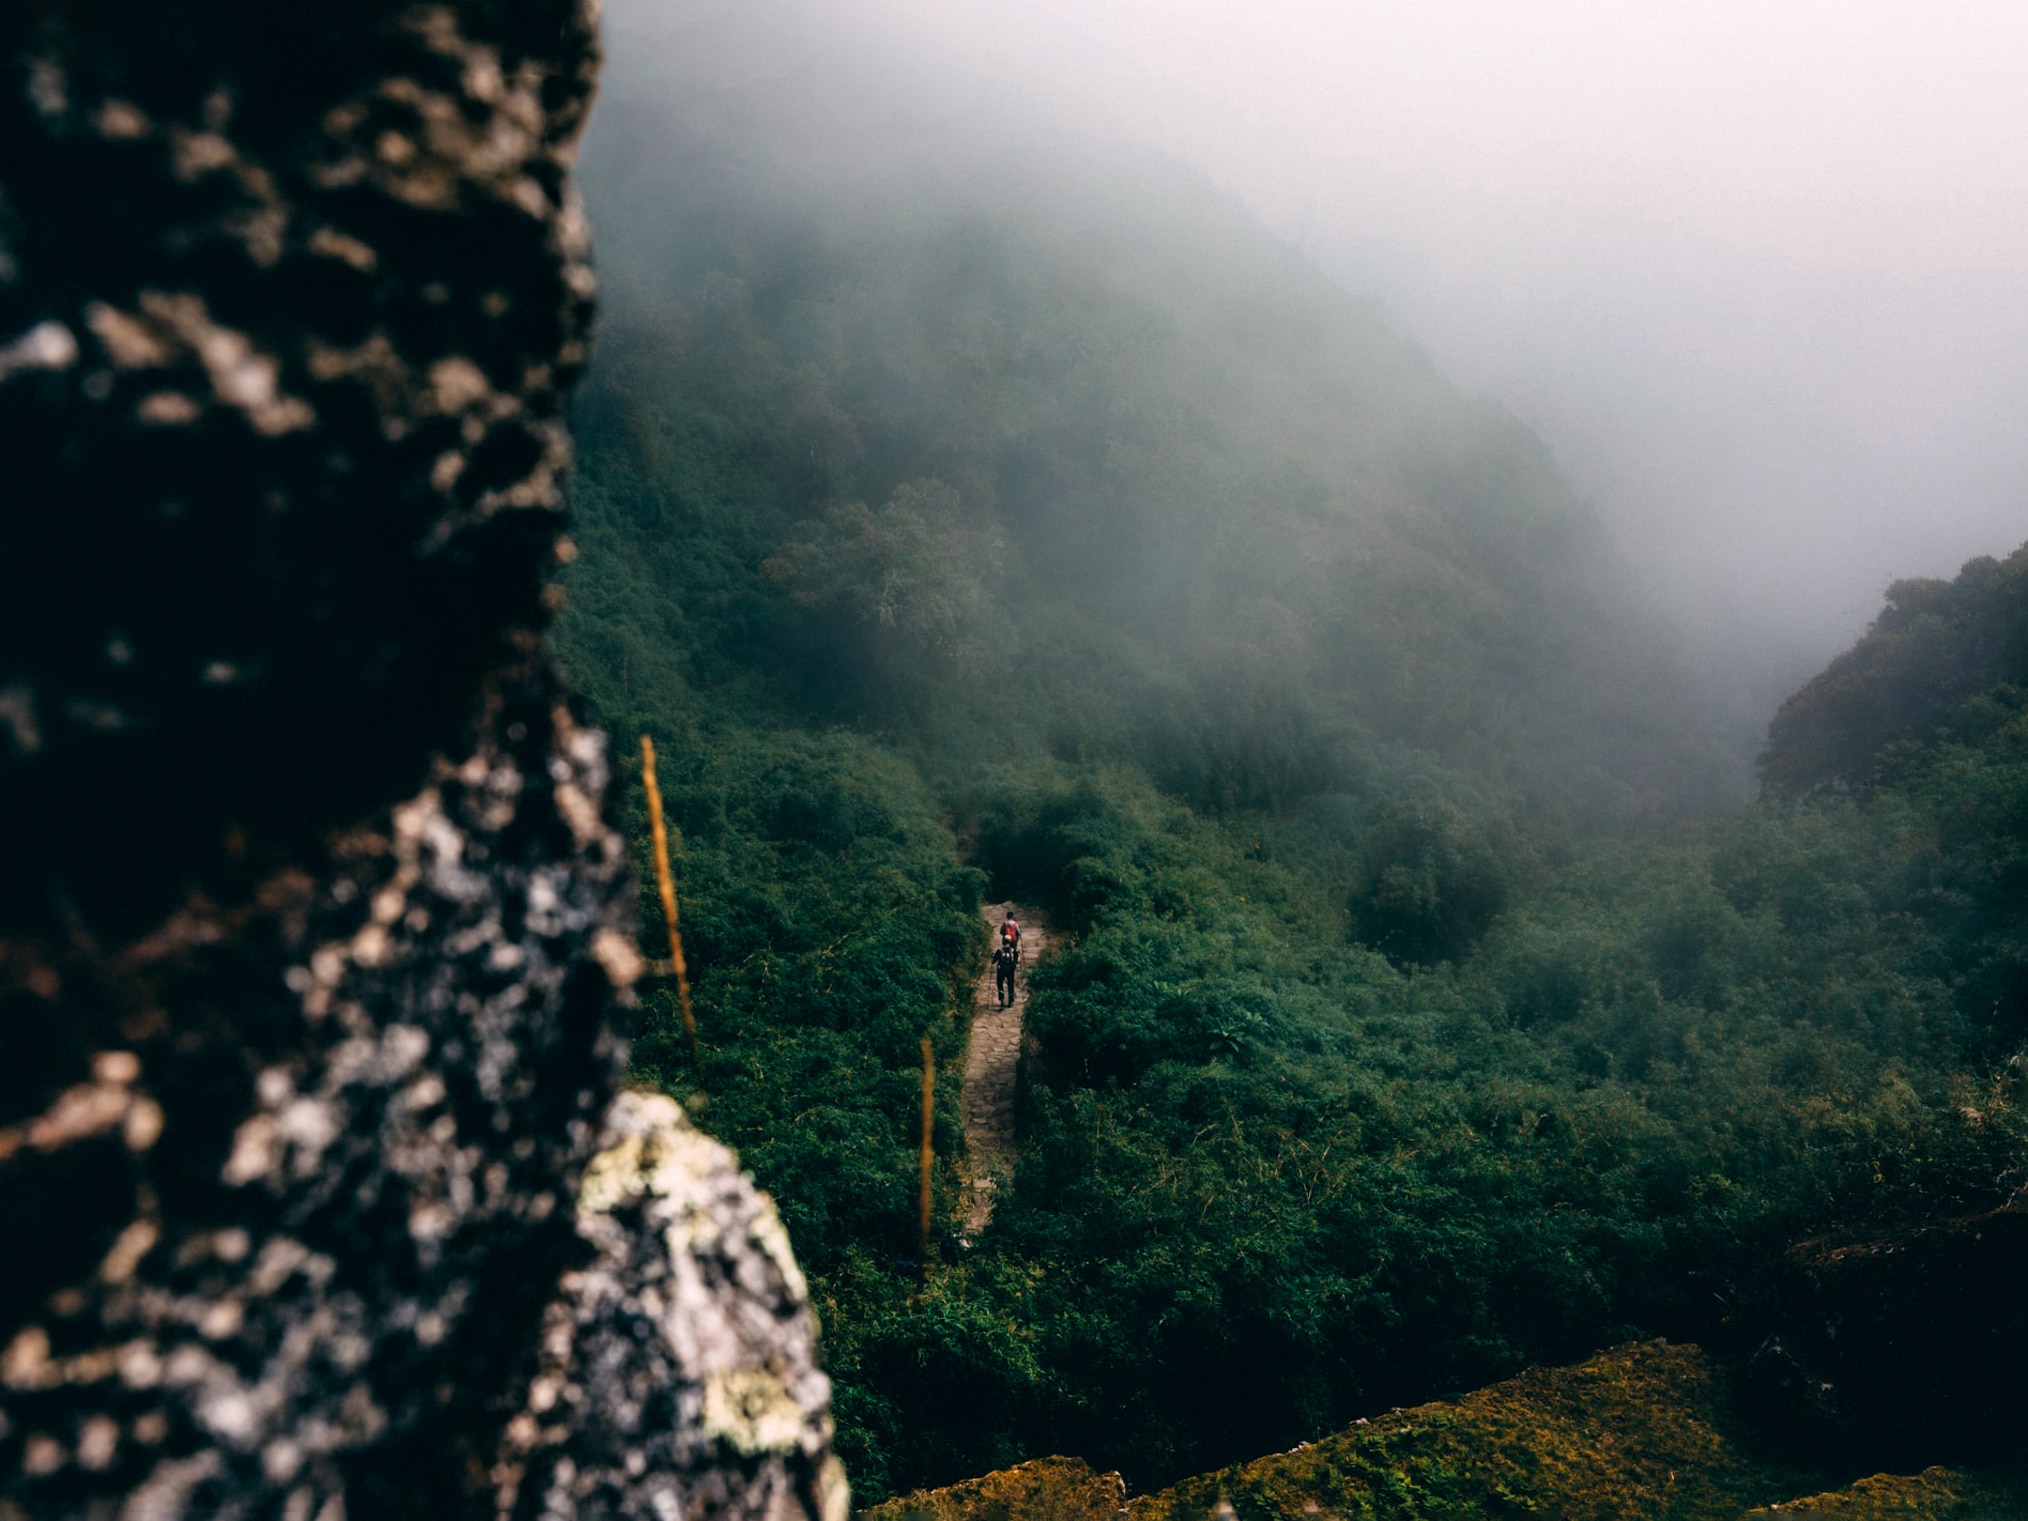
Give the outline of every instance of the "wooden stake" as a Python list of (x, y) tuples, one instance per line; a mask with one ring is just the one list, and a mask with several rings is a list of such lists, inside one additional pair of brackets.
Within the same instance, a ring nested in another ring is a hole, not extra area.
[(932, 1215), (933, 1128), (935, 1071), (931, 1039), (925, 1035), (922, 1041), (923, 1068), (921, 1110), (919, 1222), (921, 1254), (919, 1259), (926, 1265), (928, 1261)]
[(648, 807), (659, 894), (668, 934), (671, 966), (676, 977), (681, 1015), (694, 1066), (699, 1062), (699, 1046), (678, 922), (678, 910), (673, 881), (661, 794), (656, 773), (656, 757), (652, 739), (644, 734), (641, 740), (643, 782)]

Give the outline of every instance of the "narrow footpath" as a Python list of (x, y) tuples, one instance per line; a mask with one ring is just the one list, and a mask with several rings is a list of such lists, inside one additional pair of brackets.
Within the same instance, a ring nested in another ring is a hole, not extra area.
[(1016, 1159), (1013, 1111), (1029, 973), (1050, 951), (1052, 940), (1046, 916), (1034, 906), (1002, 902), (983, 906), (982, 912), (996, 933), (1010, 908), (1022, 928), (1022, 959), (1012, 1006), (998, 1008), (994, 972), (990, 962), (977, 982), (960, 1104), (968, 1152), (964, 1172), (969, 1195), (966, 1236), (975, 1239), (990, 1221), (997, 1186), (1011, 1178)]

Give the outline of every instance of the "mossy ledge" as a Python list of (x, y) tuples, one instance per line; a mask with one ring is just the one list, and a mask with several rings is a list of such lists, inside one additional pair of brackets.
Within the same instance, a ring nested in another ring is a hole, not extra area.
[(860, 1513), (860, 1521), (998, 1521), (1018, 1521), (1046, 1517), (1053, 1521), (1115, 1521), (1127, 1507), (1124, 1483), (1118, 1473), (1100, 1474), (1079, 1458), (1045, 1457), (939, 1490), (918, 1492)]
[(1721, 1375), (1699, 1347), (1657, 1341), (1622, 1345), (1572, 1367), (1535, 1370), (1460, 1398), (1392, 1411), (1296, 1449), (1186, 1480), (1162, 1492), (1127, 1500), (1117, 1475), (1099, 1475), (1077, 1459), (1047, 1458), (949, 1488), (904, 1496), (861, 1514), (864, 1521), (1228, 1521), (1432, 1521), (1436, 1518), (1554, 1516), (1563, 1521), (1724, 1521), (1820, 1515), (1851, 1521), (1996, 1521), (2028, 1514), (2028, 1491), (1936, 1467), (1910, 1477), (1875, 1475), (1842, 1490), (1813, 1493), (1827, 1477), (1768, 1463), (1743, 1447)]
[(1932, 1466), (1915, 1475), (1876, 1475), (1858, 1480), (1846, 1489), (1798, 1498), (1749, 1512), (1748, 1521), (1778, 1521), (1782, 1518), (1825, 1517), (1845, 1521), (1977, 1521), (2016, 1521), (2028, 1513), (2028, 1489), (2017, 1479), (2012, 1485)]

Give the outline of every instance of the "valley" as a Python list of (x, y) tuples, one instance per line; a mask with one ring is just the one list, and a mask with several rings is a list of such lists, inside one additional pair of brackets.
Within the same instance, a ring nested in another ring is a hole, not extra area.
[[(2027, 558), (1975, 560), (1957, 581), (1900, 582), (1872, 633), (1787, 705), (1757, 757), (1714, 719), (1593, 515), (1518, 421), (1453, 389), (1409, 343), (1187, 172), (1120, 150), (1037, 157), (959, 133), (937, 138), (769, 83), (685, 96), (631, 85), (622, 60), (583, 168), (608, 284), (599, 362), (577, 406), (576, 549), (552, 647), (604, 726), (660, 745), (702, 1049), (692, 1062), (666, 989), (645, 996), (634, 1074), (681, 1099), (777, 1199), (822, 1316), (839, 1442), (862, 1504), (1068, 1454), (1142, 1495), (1405, 1408), (1661, 1337), (1731, 1371), (1803, 1319), (1783, 1253), (1827, 1234), (1857, 1242), (2002, 1206), (2028, 1182), (2028, 1114), (2011, 1063), (2028, 1039)], [(1018, 1078), (977, 1002), (986, 906), (1015, 900), (1048, 916), (1055, 952), (1025, 967)], [(1849, 1483), (1886, 1438), (1861, 1389), (1815, 1425), (1759, 1414), (1799, 1477), (1754, 1503)], [(933, 1250), (918, 1258), (914, 1184), (921, 1041), (946, 1072), (990, 1054), (992, 1075), (936, 1089)], [(1901, 1470), (1999, 1461), (1991, 1439), (1941, 1409), (1889, 1442)]]

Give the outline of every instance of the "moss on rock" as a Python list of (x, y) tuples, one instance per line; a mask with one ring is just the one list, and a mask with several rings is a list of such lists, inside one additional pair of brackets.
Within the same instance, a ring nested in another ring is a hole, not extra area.
[(1574, 1367), (1533, 1371), (1456, 1400), (1391, 1412), (1299, 1449), (1195, 1478), (1130, 1504), (1131, 1521), (1199, 1521), (1228, 1516), (1244, 1521), (1289, 1517), (1406, 1518), (1548, 1515), (1579, 1521), (1640, 1517), (1735, 1521), (1747, 1507), (1795, 1491), (1795, 1477), (1751, 1461), (1727, 1435), (1721, 1380), (1697, 1347), (1654, 1342), (1621, 1346)]
[(915, 1493), (862, 1513), (862, 1521), (1310, 1521), (1433, 1521), (1441, 1518), (1552, 1517), (1567, 1521), (1770, 1521), (1783, 1517), (1824, 1516), (1853, 1521), (2006, 1521), (2028, 1515), (2028, 1490), (1936, 1467), (1908, 1477), (1877, 1475), (1836, 1491), (1783, 1500), (1815, 1487), (1809, 1474), (1760, 1462), (1741, 1447), (1723, 1380), (1700, 1348), (1657, 1341), (1620, 1346), (1573, 1367), (1534, 1370), (1459, 1399), (1390, 1412), (1298, 1449), (1190, 1479), (1159, 1493), (1127, 1501), (1118, 1474), (1099, 1475), (1078, 1459), (1046, 1458), (942, 1490)]
[(1794, 1499), (1750, 1512), (1747, 1521), (1776, 1521), (1780, 1518), (1833, 1517), (1840, 1521), (2014, 1521), (2028, 1513), (2028, 1486), (2003, 1484), (1940, 1467), (1930, 1467), (1915, 1475), (1876, 1475), (1861, 1479), (1845, 1489)]
[(1124, 1485), (1118, 1473), (1099, 1474), (1079, 1458), (1046, 1457), (941, 1490), (917, 1492), (885, 1503), (861, 1515), (863, 1521), (1046, 1521), (1116, 1521), (1126, 1503)]

